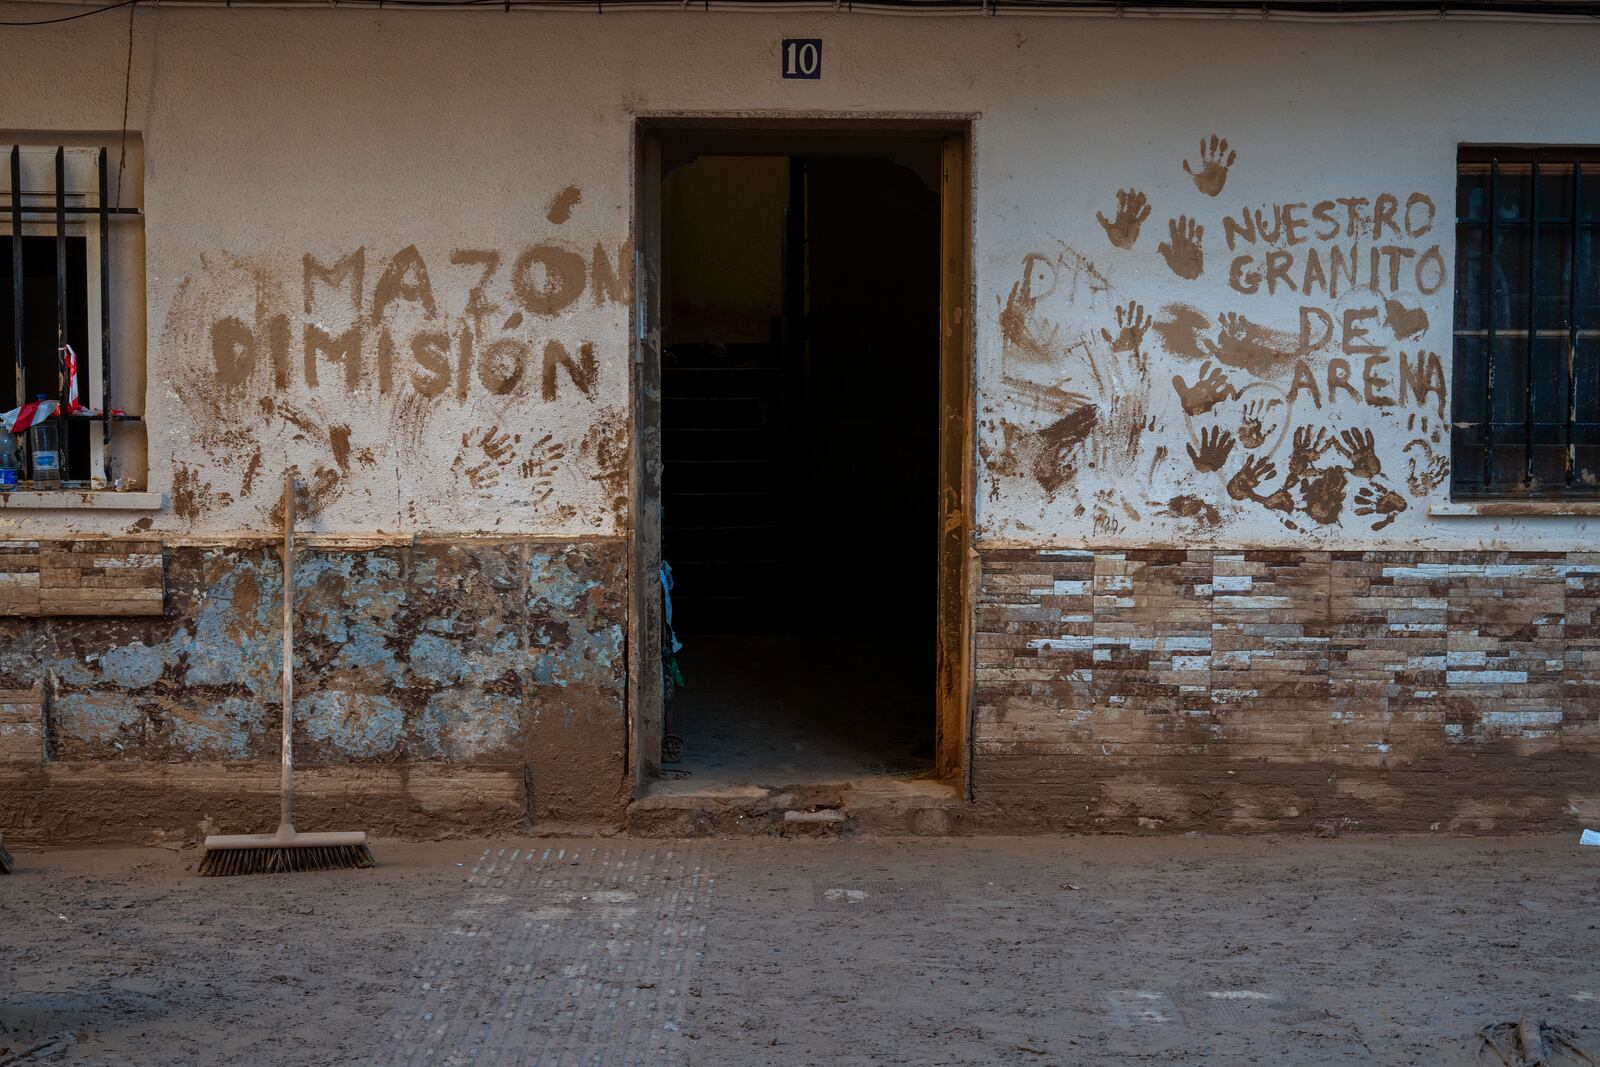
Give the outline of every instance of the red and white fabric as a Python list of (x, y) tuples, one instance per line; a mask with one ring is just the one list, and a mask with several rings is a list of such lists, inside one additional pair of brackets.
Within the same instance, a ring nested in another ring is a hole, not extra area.
[(69, 389), (65, 414), (69, 416), (76, 415), (98, 415), (99, 411), (83, 405), (79, 399), (77, 355), (70, 344), (63, 344), (60, 349)]
[(53, 400), (31, 402), (0, 415), (0, 422), (3, 422), (5, 430), (14, 434), (21, 434), (31, 427), (51, 417), (58, 409), (58, 402)]

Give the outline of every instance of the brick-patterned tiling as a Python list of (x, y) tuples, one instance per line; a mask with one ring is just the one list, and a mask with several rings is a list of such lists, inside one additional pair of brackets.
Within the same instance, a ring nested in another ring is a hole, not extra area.
[[(1425, 766), (1435, 773), (1406, 787), (1427, 791), (1430, 810), (1446, 809), (1455, 790), (1482, 806), (1501, 794), (1496, 784), (1517, 759), (1563, 759), (1567, 772), (1598, 755), (1592, 742), (1600, 714), (1600, 553), (1487, 553), (1242, 550), (1005, 550), (984, 552), (978, 611), (976, 786), (978, 798), (1001, 796), (1048, 808), (1055, 789), (1081, 809), (1155, 810), (1166, 804), (1180, 822), (1206, 810), (1224, 821), (1253, 821), (1263, 810), (1257, 799), (1242, 799), (1239, 775), (1255, 775), (1280, 811), (1304, 816), (1304, 784), (1272, 785), (1295, 776), (1399, 810), (1407, 801), (1396, 779)], [(1528, 765), (1551, 797), (1567, 789), (1571, 809), (1574, 785)], [(1149, 799), (1186, 775), (1192, 776), (1162, 801)], [(1583, 796), (1600, 794), (1600, 777)]]
[(95, 540), (53, 540), (49, 541), (0, 541), (0, 615), (29, 617), (86, 615), (123, 616), (163, 615), (165, 609), (163, 551), (161, 541)]
[(16, 763), (37, 764), (43, 761), (43, 696), (40, 688), (24, 690), (0, 690), (0, 763)]

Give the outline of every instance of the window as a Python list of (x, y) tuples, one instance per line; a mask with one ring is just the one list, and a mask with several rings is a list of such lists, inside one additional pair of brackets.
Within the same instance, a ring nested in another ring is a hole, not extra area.
[(1600, 149), (1561, 147), (1463, 147), (1458, 154), (1456, 303), (1455, 307), (1452, 494), (1456, 499), (1600, 497)]
[[(122, 204), (117, 197), (136, 204), (136, 182), (129, 182), (116, 147), (13, 144), (0, 146), (0, 285), (0, 348), (13, 372), (0, 371), (0, 411), (8, 411), (40, 396), (57, 401), (61, 409), (51, 421), (60, 429), (60, 480), (26, 487), (72, 489), (141, 487), (145, 445), (137, 413), (143, 396), (142, 331), (130, 327), (144, 315), (135, 261), (143, 257), (139, 208)], [(24, 433), (21, 479), (31, 480), (30, 434)], [(81, 409), (69, 414), (69, 399), (75, 385)], [(118, 360), (125, 349), (138, 359)]]

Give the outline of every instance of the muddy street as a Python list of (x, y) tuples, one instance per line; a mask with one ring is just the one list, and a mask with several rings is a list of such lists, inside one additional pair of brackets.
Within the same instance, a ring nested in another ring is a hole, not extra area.
[(1567, 1029), (1591, 1054), (1600, 1042), (1600, 924), (1591, 907), (1600, 854), (1567, 839), (1205, 837), (794, 841), (593, 839), (378, 843), (376, 870), (201, 880), (192, 873), (198, 853), (160, 850), (18, 851), (18, 871), (0, 881), (5, 966), (0, 969), (0, 1062), (103, 1064), (686, 1064), (1477, 1063), (1481, 1027), (1530, 1016)]

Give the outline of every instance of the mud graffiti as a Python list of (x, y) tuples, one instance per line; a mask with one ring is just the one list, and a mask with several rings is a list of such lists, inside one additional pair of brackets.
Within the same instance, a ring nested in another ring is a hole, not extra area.
[(212, 483), (204, 479), (200, 473), (188, 465), (176, 461), (173, 466), (172, 505), (174, 512), (182, 518), (191, 521), (212, 508), (225, 505), (231, 502), (231, 496), (224, 492), (214, 492)]
[(1215, 527), (1221, 524), (1221, 515), (1218, 509), (1212, 504), (1195, 495), (1189, 494), (1177, 494), (1170, 498), (1163, 513), (1171, 517), (1194, 519), (1203, 527)]
[(1237, 436), (1240, 443), (1247, 449), (1260, 449), (1276, 431), (1277, 424), (1266, 425), (1266, 421), (1271, 417), (1272, 410), (1281, 406), (1283, 402), (1277, 399), (1267, 400), (1257, 399), (1249, 402), (1241, 413)]
[[(407, 386), (430, 399), (452, 393), (460, 400), (477, 388), (495, 396), (514, 395), (527, 387), (526, 372), (536, 348), (544, 349), (541, 396), (552, 400), (553, 366), (564, 369), (579, 392), (590, 395), (593, 389), (567, 353), (589, 343), (530, 337), (534, 322), (557, 317), (590, 289), (594, 304), (625, 302), (632, 263), (626, 244), (613, 255), (597, 243), (588, 258), (572, 249), (546, 244), (525, 248), (502, 279), (499, 267), (507, 257), (495, 249), (456, 249), (449, 264), (470, 269), (465, 307), (452, 322), (442, 314), (426, 258), (413, 244), (390, 256), (368, 295), (362, 289), (367, 257), (364, 247), (328, 262), (308, 252), (303, 258), (301, 322), (267, 305), (254, 324), (235, 316), (220, 317), (210, 324), (211, 376), (225, 388), (240, 388), (270, 366), (272, 385), (281, 390), (299, 381), (312, 390), (332, 384), (349, 392), (374, 389), (382, 396)], [(331, 329), (326, 321), (343, 311), (343, 323)], [(297, 336), (299, 360), (289, 350)], [(322, 292), (333, 289), (335, 305)]]
[(492, 426), (475, 435), (469, 432), (461, 435), (461, 447), (452, 465), (452, 471), (460, 474), (473, 491), (488, 491), (501, 484), (502, 473), (508, 476), (513, 472), (525, 482), (535, 504), (548, 500), (553, 491), (552, 479), (560, 467), (566, 451), (565, 445), (548, 433), (524, 447), (522, 434), (502, 432), (498, 426)]
[(1161, 290), (1126, 288), (1071, 249), (1026, 254), (1021, 271), (997, 296), (1003, 388), (979, 445), (997, 501), (1000, 478), (1031, 481), (1045, 520), (1051, 508), (1072, 519), (1092, 515), (1096, 533), (1126, 532), (1138, 509), (1119, 487), (1137, 477), (1152, 493), (1154, 514), (1209, 530), (1258, 508), (1291, 530), (1388, 529), (1448, 480), (1447, 378), (1434, 325), (1450, 273), (1441, 247), (1435, 197), (1424, 191), (1255, 199), (1237, 149), (1220, 134), (1209, 134), (1183, 162), (1181, 189), (1155, 178), (1168, 210), (1165, 240), (1138, 245), (1153, 208), (1145, 180), (1123, 180), (1114, 191), (1114, 208), (1097, 210), (1088, 231), (1122, 252), (1109, 262), (1130, 277), (1183, 286), (1196, 297), (1155, 304), (1146, 298)]
[(571, 216), (573, 210), (582, 200), (582, 190), (574, 185), (568, 185), (553, 195), (547, 207), (546, 219), (553, 224), (564, 224)]
[[(290, 265), (273, 258), (222, 253), (201, 255), (199, 271), (179, 284), (163, 321), (162, 342), (183, 364), (173, 384), (217, 487), (208, 494), (186, 481), (183, 516), (189, 521), (260, 495), (264, 469), (282, 469), (281, 454), (300, 442), (318, 456), (295, 455), (318, 500), (329, 504), (359, 483), (370, 497), (372, 480), (356, 478), (359, 469), (432, 451), (443, 466), (451, 457), (431, 448), (432, 423), (453, 405), (480, 407), (493, 414), (516, 402), (594, 406), (600, 400), (602, 355), (579, 311), (626, 304), (630, 298), (632, 255), (628, 245), (549, 239), (509, 248), (464, 247), (440, 254), (413, 243), (381, 254), (369, 247), (305, 253)], [(546, 464), (513, 465), (502, 477), (529, 481), (523, 502), (537, 504), (552, 497)], [(583, 198), (575, 186), (559, 190), (547, 204), (552, 224), (567, 223)], [(526, 435), (531, 423), (525, 418), (516, 428)], [(567, 448), (580, 436), (568, 430)]]
[(1200, 144), (1199, 163), (1192, 167), (1187, 158), (1183, 163), (1183, 171), (1190, 175), (1197, 190), (1207, 196), (1216, 197), (1222, 192), (1230, 170), (1237, 160), (1237, 152), (1230, 149), (1228, 141), (1212, 134), (1208, 142), (1203, 137)]
[(1173, 375), (1172, 382), (1175, 390), (1180, 398), (1183, 411), (1186, 415), (1200, 415), (1210, 411), (1223, 401), (1236, 397), (1239, 391), (1229, 380), (1220, 367), (1214, 367), (1208, 362), (1201, 365), (1198, 377), (1193, 383), (1186, 383), (1181, 375)]
[(1096, 217), (1114, 247), (1126, 250), (1132, 249), (1137, 241), (1142, 225), (1149, 217), (1152, 210), (1144, 194), (1135, 189), (1124, 189), (1117, 192), (1117, 204), (1113, 219), (1109, 220), (1098, 211)]
[(1158, 244), (1158, 250), (1174, 274), (1181, 278), (1192, 280), (1199, 278), (1204, 270), (1204, 257), (1202, 245), (1204, 228), (1195, 220), (1181, 214), (1168, 222), (1169, 240)]
[(1137, 361), (1143, 359), (1143, 342), (1152, 320), (1139, 303), (1131, 301), (1125, 306), (1118, 306), (1115, 310), (1117, 332), (1115, 336), (1105, 327), (1100, 332), (1103, 339), (1110, 344), (1112, 353), (1131, 353)]

